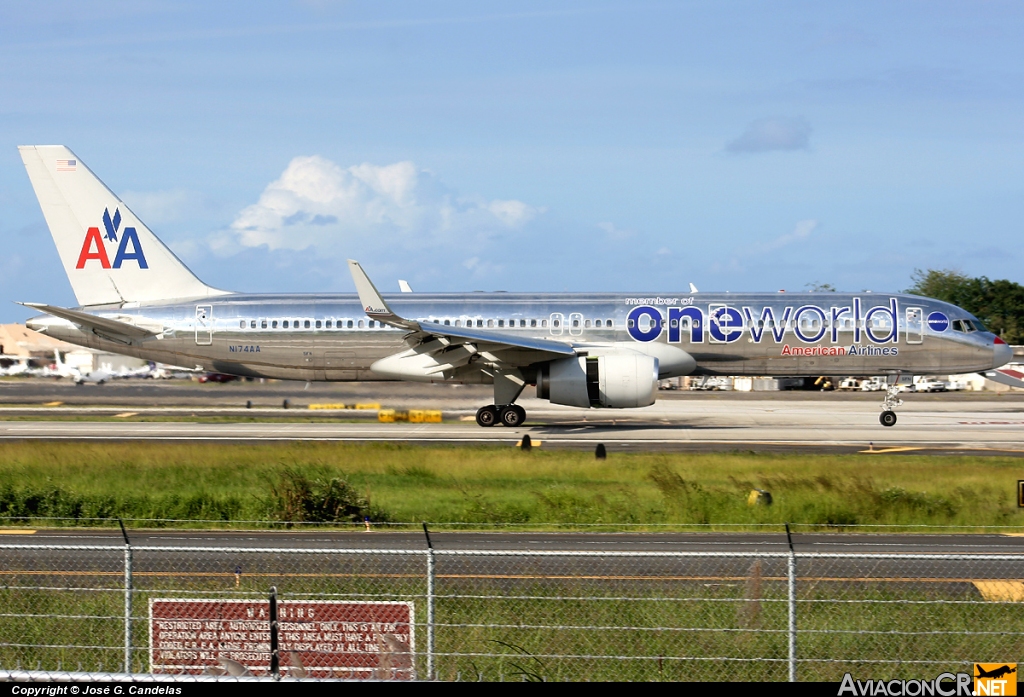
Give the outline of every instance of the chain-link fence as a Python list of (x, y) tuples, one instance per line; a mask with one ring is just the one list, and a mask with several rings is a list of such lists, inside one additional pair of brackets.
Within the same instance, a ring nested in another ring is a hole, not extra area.
[(1, 544), (0, 553), (0, 669), (21, 675), (134, 676), (139, 679), (206, 679), (212, 676), (300, 678), (486, 680), (839, 680), (849, 670), (864, 678), (918, 678), (945, 670), (964, 671), (972, 661), (1013, 661), (1024, 654), (1024, 555), (647, 551), (554, 551), (296, 548)]

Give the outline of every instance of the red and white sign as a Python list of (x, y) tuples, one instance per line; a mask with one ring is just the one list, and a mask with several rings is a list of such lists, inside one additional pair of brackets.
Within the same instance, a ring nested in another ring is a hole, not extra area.
[[(414, 679), (414, 608), (411, 602), (286, 601), (278, 601), (278, 647), (282, 674), (314, 677), (398, 679)], [(267, 674), (270, 669), (269, 600), (208, 600), (152, 599), (150, 603), (150, 670), (155, 673), (201, 673), (208, 667), (222, 667), (221, 658), (240, 663), (255, 675)]]

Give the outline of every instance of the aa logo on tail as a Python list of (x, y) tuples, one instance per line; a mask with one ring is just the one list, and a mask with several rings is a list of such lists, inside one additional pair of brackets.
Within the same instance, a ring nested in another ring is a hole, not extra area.
[[(105, 234), (101, 234), (98, 227), (91, 227), (87, 230), (76, 268), (83, 269), (88, 261), (97, 260), (103, 269), (119, 269), (125, 261), (135, 260), (141, 270), (149, 268), (135, 227), (124, 227), (118, 243), (118, 233), (122, 218), (118, 208), (111, 217), (109, 209), (105, 209), (102, 218)], [(106, 246), (107, 242), (118, 245), (111, 265)]]

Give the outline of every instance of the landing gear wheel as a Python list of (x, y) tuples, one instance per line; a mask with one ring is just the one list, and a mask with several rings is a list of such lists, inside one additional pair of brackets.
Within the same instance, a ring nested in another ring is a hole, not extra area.
[(493, 405), (489, 405), (479, 409), (476, 415), (476, 421), (480, 427), (491, 427), (497, 422), (498, 414), (497, 408)]
[(510, 427), (514, 428), (522, 424), (525, 419), (525, 410), (516, 405), (509, 405), (502, 408), (499, 414), (499, 419), (504, 426)]
[(891, 427), (895, 425), (897, 421), (897, 416), (895, 412), (890, 410), (886, 410), (881, 413), (879, 418), (880, 424), (886, 427)]

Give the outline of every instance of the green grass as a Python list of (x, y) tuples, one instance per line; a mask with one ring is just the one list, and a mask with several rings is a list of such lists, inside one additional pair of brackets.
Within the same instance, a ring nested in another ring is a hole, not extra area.
[[(542, 450), (524, 453), (509, 447), (430, 447), (406, 445), (299, 442), (283, 444), (13, 442), (0, 445), (0, 517), (32, 516), (206, 519), (221, 521), (256, 520), (276, 516), (274, 491), (280, 491), (285, 471), (323, 483), (339, 478), (367, 502), (376, 520), (542, 525), (780, 524), (784, 522), (822, 526), (871, 525), (1017, 526), (1023, 522), (1014, 497), (1021, 460), (1005, 457), (719, 453), (611, 453), (606, 461), (596, 461), (589, 452)], [(754, 486), (771, 491), (775, 505), (748, 507), (745, 499)]]

